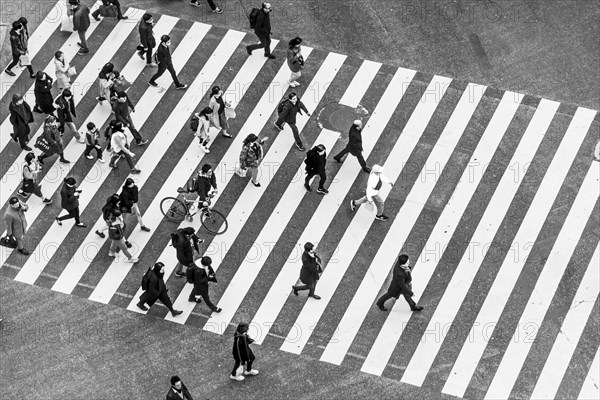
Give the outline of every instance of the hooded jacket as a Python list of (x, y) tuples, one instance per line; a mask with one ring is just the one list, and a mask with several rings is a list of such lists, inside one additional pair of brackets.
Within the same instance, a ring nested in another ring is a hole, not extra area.
[(174, 246), (177, 252), (177, 256), (178, 262), (185, 266), (188, 266), (192, 264), (194, 260), (193, 257), (194, 251), (193, 253), (194, 247), (198, 250), (198, 245), (199, 239), (195, 233), (194, 228), (189, 227), (177, 230), (177, 236), (175, 241)]

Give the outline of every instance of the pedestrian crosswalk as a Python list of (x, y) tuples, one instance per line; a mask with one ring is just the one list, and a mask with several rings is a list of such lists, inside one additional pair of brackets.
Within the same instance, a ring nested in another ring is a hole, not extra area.
[[(128, 93), (136, 105), (132, 120), (149, 145), (132, 148), (140, 175), (132, 175), (139, 189), (142, 220), (153, 232), (142, 232), (131, 218), (126, 231), (138, 264), (107, 256), (108, 242), (94, 232), (105, 225), (99, 210), (107, 197), (121, 188), (129, 174), (82, 158), (83, 146), (66, 134), (65, 157), (73, 163), (45, 165), (41, 190), (57, 200), (64, 177), (75, 176), (81, 189), (80, 210), (87, 229), (53, 223), (61, 204), (46, 206), (36, 198), (29, 199), (27, 247), (33, 251), (29, 258), (0, 247), (1, 274), (15, 280), (192, 326), (224, 336), (240, 321), (248, 321), (257, 344), (386, 377), (458, 397), (496, 399), (565, 397), (584, 399), (600, 397), (598, 311), (600, 164), (590, 158), (600, 130), (596, 111), (552, 101), (373, 62), (306, 46), (301, 49), (307, 65), (296, 91), (311, 115), (299, 115), (297, 125), (307, 148), (320, 143), (327, 147), (327, 196), (305, 191), (303, 153), (296, 149), (290, 127), (278, 132), (273, 125), (278, 103), (289, 91), (289, 70), (283, 56), (270, 61), (258, 53), (248, 57), (244, 48), (256, 38), (245, 32), (218, 28), (165, 15), (155, 16), (154, 36), (171, 35), (173, 64), (187, 90), (175, 91), (169, 73), (158, 79), (159, 89), (146, 84), (153, 72), (136, 53), (137, 24), (146, 10), (127, 8), (128, 20), (93, 22), (86, 36), (99, 46), (80, 65), (73, 87), (79, 123), (105, 126), (111, 118), (109, 104), (97, 104), (94, 85), (100, 68), (110, 60), (133, 85)], [(227, 216), (229, 228), (223, 235), (209, 236), (197, 219), (177, 225), (163, 219), (159, 202), (176, 192), (205, 162), (213, 165), (219, 189), (212, 205)], [(192, 225), (205, 241), (201, 251), (212, 258), (219, 283), (211, 286), (211, 298), (223, 311), (210, 314), (205, 305), (187, 301), (193, 287), (173, 274), (177, 261), (168, 233)], [(364, 109), (363, 154), (369, 165), (380, 164), (395, 186), (381, 189), (389, 221), (377, 221), (366, 206), (350, 212), (349, 201), (363, 195), (367, 177), (353, 156), (338, 165), (331, 157), (346, 144), (348, 127)], [(218, 84), (238, 116), (230, 122), (233, 139), (221, 137), (213, 127), (209, 154), (201, 150), (188, 125), (190, 114), (208, 105), (208, 91)], [(57, 34), (60, 17), (43, 21), (31, 35), (30, 54), (34, 65), (54, 77), (54, 61), (39, 50), (46, 46), (62, 50), (70, 61), (77, 51), (77, 34)], [(414, 315), (401, 297), (386, 314), (373, 305), (387, 287), (394, 262), (404, 252), (412, 258), (414, 300), (426, 308)], [(174, 307), (184, 313), (174, 317), (158, 306), (145, 313), (136, 307), (141, 292), (140, 277), (158, 260), (165, 264), (165, 278)], [(1, 160), (3, 175), (0, 194), (3, 210), (20, 185), (23, 153), (5, 138), (11, 129), (6, 110), (2, 110)], [(316, 288), (321, 300), (294, 296), (290, 287), (298, 281), (303, 243), (314, 242), (325, 269)], [(250, 132), (268, 138), (257, 187), (234, 173), (243, 141)], [(331, 104), (355, 114), (340, 131), (322, 125)], [(3, 105), (28, 78), (26, 72), (14, 78), (3, 76)], [(283, 40), (273, 40), (274, 54), (283, 54), (287, 45)], [(42, 119), (36, 114), (33, 140), (42, 133)], [(64, 1), (58, 1), (51, 13), (65, 13)]]

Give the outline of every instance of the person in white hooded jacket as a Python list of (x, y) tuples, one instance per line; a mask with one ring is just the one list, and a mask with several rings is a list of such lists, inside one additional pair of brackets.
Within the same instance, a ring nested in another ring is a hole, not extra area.
[(135, 167), (135, 163), (133, 161), (133, 157), (135, 157), (135, 154), (129, 150), (128, 142), (121, 123), (116, 123), (114, 129), (113, 133), (111, 137), (111, 149), (112, 153), (110, 162), (109, 167), (116, 168), (116, 164), (121, 157), (124, 156), (128, 164), (131, 169), (131, 174), (137, 174), (141, 172), (140, 170)]
[(375, 203), (377, 210), (376, 219), (383, 221), (389, 220), (389, 217), (384, 214), (384, 200), (379, 196), (379, 192), (384, 182), (393, 186), (393, 183), (388, 178), (383, 175), (383, 167), (379, 165), (374, 165), (370, 173), (367, 184), (366, 195), (359, 199), (355, 200), (351, 200), (350, 205), (352, 211), (355, 211), (357, 206), (367, 202), (370, 204)]

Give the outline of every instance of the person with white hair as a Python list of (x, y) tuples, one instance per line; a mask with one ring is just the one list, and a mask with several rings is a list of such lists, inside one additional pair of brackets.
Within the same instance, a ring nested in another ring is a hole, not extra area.
[(384, 183), (388, 183), (393, 187), (393, 183), (388, 178), (383, 175), (384, 166), (374, 165), (368, 179), (366, 191), (366, 195), (356, 200), (351, 200), (350, 205), (352, 211), (355, 211), (357, 206), (367, 202), (370, 204), (375, 203), (377, 210), (376, 219), (383, 221), (389, 220), (388, 216), (384, 214), (384, 200), (379, 195), (379, 191)]
[(334, 158), (339, 164), (343, 162), (342, 158), (348, 153), (352, 154), (354, 156), (358, 159), (359, 163), (362, 168), (364, 172), (370, 173), (371, 169), (367, 166), (363, 156), (362, 155), (363, 148), (362, 145), (362, 122), (359, 118), (353, 122), (353, 124), (350, 129), (349, 134), (349, 140), (347, 145), (341, 152), (337, 154)]

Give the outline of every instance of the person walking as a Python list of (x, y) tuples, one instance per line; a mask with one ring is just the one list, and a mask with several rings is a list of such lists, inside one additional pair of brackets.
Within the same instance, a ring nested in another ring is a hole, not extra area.
[(187, 276), (187, 269), (193, 267), (195, 259), (199, 256), (200, 252), (199, 244), (205, 242), (197, 236), (194, 228), (189, 227), (178, 229), (175, 233), (171, 234), (172, 242), (173, 247), (176, 249), (176, 255), (178, 262), (175, 268), (175, 275), (179, 277)]
[(99, 142), (100, 133), (94, 122), (90, 122), (86, 125), (87, 131), (85, 135), (85, 140), (86, 148), (84, 152), (84, 156), (88, 159), (93, 159), (93, 156), (91, 154), (92, 150), (96, 150), (97, 160), (101, 163), (105, 162), (102, 155), (102, 148)]
[(90, 25), (90, 17), (89, 19), (90, 12), (89, 8), (85, 5), (81, 5), (79, 0), (69, 0), (70, 7), (73, 14), (73, 30), (77, 32), (79, 36), (80, 42), (77, 42), (77, 44), (80, 48), (77, 54), (80, 55), (84, 55), (89, 54), (89, 51), (86, 40), (86, 33)]
[(29, 151), (33, 150), (27, 145), (29, 139), (29, 135), (31, 131), (29, 124), (34, 122), (33, 114), (29, 104), (25, 102), (23, 97), (19, 94), (15, 93), (13, 96), (9, 106), (10, 115), (9, 120), (13, 128), (13, 131), (10, 135), (14, 141), (19, 143), (22, 150)]
[(64, 89), (55, 100), (55, 105), (57, 109), (59, 124), (59, 130), (63, 135), (65, 131), (65, 126), (68, 126), (75, 136), (77, 142), (81, 143), (85, 143), (85, 140), (77, 128), (72, 117), (76, 117), (75, 106), (72, 93), (70, 89)]
[(125, 158), (130, 168), (132, 174), (139, 174), (141, 171), (137, 169), (133, 160), (134, 154), (129, 149), (129, 145), (121, 123), (117, 123), (112, 130), (112, 133), (110, 141), (111, 153), (111, 159), (109, 165), (110, 168), (116, 168), (116, 163), (121, 157)]
[(207, 204), (206, 201), (209, 197), (211, 193), (216, 194), (217, 192), (217, 185), (216, 178), (213, 172), (212, 166), (209, 164), (204, 164), (198, 174), (193, 190), (195, 192), (198, 194), (196, 206), (198, 211), (203, 206), (208, 206), (208, 202)]
[(403, 295), (410, 307), (411, 311), (419, 311), (423, 310), (423, 307), (416, 304), (412, 298), (414, 295), (411, 282), (412, 278), (411, 274), (412, 268), (411, 268), (408, 255), (402, 253), (398, 258), (396, 263), (393, 268), (393, 275), (392, 280), (386, 293), (384, 294), (377, 300), (376, 304), (379, 309), (383, 311), (389, 311), (385, 306), (386, 301), (392, 298), (398, 299), (400, 295)]
[(260, 44), (250, 45), (245, 48), (250, 56), (253, 51), (260, 48), (264, 48), (264, 56), (270, 59), (275, 59), (275, 56), (271, 54), (270, 46), (271, 42), (271, 32), (270, 13), (272, 10), (271, 4), (263, 1), (261, 10), (258, 13), (256, 20), (256, 24), (254, 28), (256, 35), (260, 41)]
[(154, 21), (152, 15), (146, 12), (141, 19), (138, 29), (140, 37), (140, 44), (137, 49), (138, 50), (138, 54), (142, 60), (146, 59), (146, 67), (157, 67), (158, 65), (153, 62), (152, 58), (153, 50), (156, 46), (156, 41), (153, 33)]
[(223, 92), (219, 86), (214, 86), (211, 91), (211, 94), (209, 102), (209, 106), (212, 110), (212, 121), (214, 125), (218, 128), (224, 137), (230, 138), (233, 136), (227, 132), (228, 128), (228, 119), (225, 110), (232, 105), (224, 99)]
[(122, 91), (116, 93), (117, 98), (112, 107), (115, 115), (116, 120), (129, 129), (133, 136), (138, 146), (142, 146), (148, 143), (148, 140), (143, 139), (139, 132), (135, 127), (132, 120), (131, 116), (131, 112), (136, 112), (133, 104), (126, 93)]
[(211, 107), (206, 107), (199, 113), (194, 114), (198, 119), (198, 127), (194, 135), (199, 139), (200, 145), (201, 150), (206, 153), (210, 153), (209, 146), (211, 142), (210, 133), (210, 122), (212, 117), (213, 111)]
[(349, 140), (347, 145), (341, 152), (337, 154), (334, 158), (339, 164), (343, 162), (342, 158), (348, 153), (349, 153), (356, 157), (360, 165), (364, 172), (371, 173), (371, 168), (367, 167), (366, 162), (362, 154), (363, 149), (362, 144), (362, 120), (355, 120), (352, 125), (349, 132)]
[(114, 63), (109, 62), (104, 65), (99, 73), (98, 77), (99, 95), (96, 99), (101, 105), (106, 100), (110, 100), (112, 96), (112, 92), (114, 85)]
[(104, 232), (110, 228), (112, 219), (114, 218), (114, 210), (121, 210), (119, 205), (120, 201), (120, 196), (116, 193), (112, 194), (114, 195), (109, 196), (105, 204), (102, 208), (102, 217), (106, 224), (106, 225), (99, 229), (94, 232), (104, 240), (105, 236)]
[(186, 274), (190, 283), (193, 283), (193, 289), (188, 298), (189, 302), (201, 303), (202, 299), (203, 299), (212, 312), (219, 313), (223, 310), (212, 303), (209, 296), (209, 282), (217, 283), (214, 270), (211, 265), (213, 260), (207, 256), (201, 257), (201, 266), (199, 267), (193, 263), (188, 269)]
[[(232, 352), (235, 363), (229, 378), (238, 381), (243, 381), (246, 376), (254, 376), (258, 375), (259, 371), (252, 368), (252, 365), (255, 360), (255, 357), (249, 345), (255, 341), (249, 337), (248, 334), (249, 325), (242, 321), (237, 327), (235, 332)], [(243, 365), (243, 373), (238, 374), (238, 368)]]
[(375, 203), (377, 210), (376, 219), (383, 221), (386, 221), (390, 218), (382, 212), (384, 212), (384, 200), (378, 195), (383, 183), (386, 183), (393, 187), (393, 183), (388, 178), (383, 175), (383, 167), (376, 164), (373, 167), (367, 182), (366, 195), (356, 200), (351, 200), (350, 205), (352, 211), (355, 211), (357, 206), (367, 202), (370, 204)]
[[(123, 16), (119, 1), (117, 0), (102, 0), (103, 6), (106, 7), (112, 6), (116, 7), (117, 13), (117, 20), (125, 19), (129, 19), (128, 18), (127, 16)], [(93, 18), (97, 21), (98, 21), (102, 20), (98, 17), (101, 16), (101, 9), (99, 6), (99, 8), (95, 10), (92, 14)]]
[(42, 165), (44, 165), (44, 160), (56, 153), (59, 155), (59, 162), (66, 164), (70, 164), (69, 160), (65, 159), (64, 154), (64, 148), (62, 138), (62, 133), (59, 132), (59, 124), (57, 120), (53, 115), (49, 115), (45, 121), (42, 136), (46, 141), (50, 147), (47, 153), (45, 150), (38, 158), (38, 162)]
[(138, 203), (139, 190), (132, 178), (127, 178), (120, 194), (120, 203), (121, 211), (126, 214), (135, 214), (136, 218), (141, 230), (145, 232), (150, 232), (150, 229), (144, 225)]
[(127, 250), (133, 246), (125, 239), (125, 224), (120, 210), (114, 210), (111, 218), (109, 219), (110, 225), (108, 229), (109, 237), (111, 240), (111, 244), (108, 255), (111, 257), (116, 257), (118, 252), (122, 251), (127, 258), (124, 262), (131, 263), (137, 263), (139, 260), (131, 255), (131, 253)]
[(185, 385), (178, 376), (172, 376), (170, 382), (171, 382), (171, 386), (166, 396), (166, 400), (193, 400), (193, 398)]
[(170, 50), (171, 41), (169, 35), (163, 35), (161, 38), (161, 42), (158, 46), (155, 56), (158, 63), (158, 70), (155, 75), (151, 77), (149, 84), (150, 86), (157, 87), (156, 79), (163, 75), (163, 74), (167, 69), (171, 75), (175, 85), (176, 89), (186, 89), (187, 85), (182, 83), (178, 80), (177, 75), (172, 63), (172, 59), (171, 55)]
[(69, 89), (71, 86), (71, 78), (73, 70), (71, 68), (70, 64), (65, 60), (64, 53), (60, 51), (56, 51), (54, 59), (55, 71), (55, 75), (57, 80), (58, 90), (60, 94), (64, 89)]
[(254, 186), (259, 187), (262, 185), (258, 181), (259, 164), (263, 157), (263, 150), (262, 145), (268, 138), (264, 138), (258, 141), (258, 137), (254, 134), (249, 134), (244, 141), (241, 153), (240, 154), (240, 169), (245, 170), (251, 170), (251, 181)]
[(136, 304), (138, 308), (144, 311), (148, 311), (147, 303), (150, 308), (159, 299), (169, 310), (173, 316), (182, 315), (182, 311), (174, 309), (171, 301), (168, 295), (168, 291), (164, 281), (164, 275), (165, 271), (163, 262), (157, 262), (148, 274), (148, 289), (139, 297), (140, 301)]
[(28, 26), (28, 21), (25, 17), (21, 17), (16, 21), (21, 23), (22, 27), (23, 27), (20, 33), (21, 35), (21, 40), (24, 46), (26, 51), (26, 55), (25, 59), (21, 58), (21, 65), (27, 67), (29, 73), (31, 78), (34, 78), (35, 76), (29, 57), (28, 46), (29, 35)]
[(59, 226), (62, 226), (62, 221), (73, 218), (75, 221), (75, 226), (84, 228), (87, 225), (80, 221), (79, 201), (79, 197), (81, 190), (77, 189), (75, 178), (71, 177), (65, 178), (60, 194), (61, 196), (61, 206), (68, 214), (61, 217), (56, 217), (56, 221)]
[(304, 186), (308, 192), (311, 192), (310, 181), (314, 176), (318, 175), (320, 178), (319, 186), (317, 192), (321, 194), (327, 194), (330, 192), (323, 187), (327, 179), (326, 174), (326, 149), (324, 145), (320, 144), (307, 151), (305, 162), (306, 166), (305, 169), (307, 175), (305, 179)]
[(17, 248), (18, 252), (26, 256), (31, 254), (31, 252), (25, 249), (23, 243), (27, 225), (27, 221), (24, 213), (28, 210), (28, 205), (22, 202), (16, 197), (11, 197), (9, 201), (9, 206), (6, 211), (4, 217), (5, 219), (6, 235), (10, 237), (14, 237), (17, 243)]
[(287, 53), (287, 64), (291, 71), (291, 75), (288, 83), (290, 87), (296, 87), (301, 84), (297, 81), (301, 75), (301, 71), (304, 66), (304, 59), (301, 53), (301, 46), (302, 40), (300, 37), (296, 37), (289, 42), (289, 47)]
[(14, 21), (12, 25), (9, 35), (11, 45), (12, 59), (11, 63), (5, 68), (4, 72), (10, 76), (17, 76), (12, 70), (21, 60), (22, 64), (27, 67), (31, 78), (35, 78), (36, 76), (29, 60), (28, 61), (27, 39), (28, 37), (25, 31), (25, 28), (20, 21)]
[[(207, 0), (207, 2), (209, 5), (213, 13), (217, 14), (221, 14), (224, 12), (218, 7), (217, 7), (213, 0)], [(190, 3), (191, 7), (192, 6), (200, 7), (201, 6), (198, 2), (198, 0), (191, 0)]]
[(600, 141), (598, 141), (595, 147), (594, 151), (593, 160), (596, 161), (600, 161)]
[(41, 170), (41, 165), (37, 162), (35, 154), (32, 152), (28, 152), (25, 157), (25, 163), (23, 164), (22, 171), (23, 178), (22, 185), (18, 192), (18, 195), (26, 199), (30, 197), (32, 193), (41, 199), (47, 205), (51, 204), (52, 200), (43, 196), (38, 176)]
[(52, 114), (57, 110), (54, 106), (54, 99), (51, 92), (53, 81), (51, 77), (42, 71), (38, 71), (36, 75), (36, 79), (34, 89), (35, 103), (33, 111), (39, 113)]
[(307, 116), (311, 115), (305, 106), (295, 92), (290, 92), (287, 99), (282, 102), (278, 107), (278, 118), (274, 125), (279, 131), (283, 130), (283, 123), (287, 123), (292, 130), (295, 140), (296, 145), (299, 150), (304, 151), (305, 149), (296, 124), (296, 116), (299, 112), (301, 116), (303, 110)]
[(322, 272), (321, 259), (316, 255), (313, 243), (307, 242), (304, 246), (304, 251), (302, 255), (302, 268), (300, 274), (300, 281), (305, 285), (299, 286), (293, 285), (292, 288), (294, 295), (298, 296), (298, 291), (309, 290), (308, 296), (318, 300), (322, 298), (315, 294), (316, 285)]

